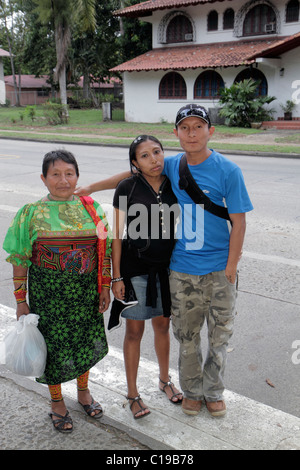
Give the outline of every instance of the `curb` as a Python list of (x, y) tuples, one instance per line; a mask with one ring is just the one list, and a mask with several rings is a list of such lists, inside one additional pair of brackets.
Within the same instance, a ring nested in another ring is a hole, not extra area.
[[(52, 140), (45, 140), (26, 138), (10, 137), (0, 136), (0, 139), (7, 140), (25, 141), (29, 142), (52, 143), (66, 145), (74, 145), (107, 147), (128, 148), (128, 143), (127, 145), (123, 144), (101, 143), (75, 142), (51, 139)], [(278, 153), (251, 151), (247, 152), (247, 151), (230, 150), (226, 149), (216, 149), (216, 151), (225, 155), (230, 155), (247, 156), (276, 158), (295, 159), (300, 159), (300, 154)], [(181, 149), (178, 147), (172, 147), (164, 146), (164, 150), (180, 152)]]

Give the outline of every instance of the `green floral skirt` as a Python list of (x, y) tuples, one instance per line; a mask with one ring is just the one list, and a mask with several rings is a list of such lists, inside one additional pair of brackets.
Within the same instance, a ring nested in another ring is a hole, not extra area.
[(47, 345), (47, 362), (45, 371), (42, 377), (36, 378), (37, 382), (53, 385), (68, 381), (78, 377), (87, 371), (104, 357), (108, 351), (103, 315), (99, 311), (99, 294), (97, 290), (97, 270), (87, 274), (77, 274), (42, 268), (32, 264), (29, 269), (29, 297), (30, 311), (40, 316), (38, 328), (43, 335)]

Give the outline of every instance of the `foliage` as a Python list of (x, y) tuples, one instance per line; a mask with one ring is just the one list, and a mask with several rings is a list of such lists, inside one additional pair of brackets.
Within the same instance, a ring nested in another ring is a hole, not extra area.
[(222, 89), (220, 92), (220, 104), (224, 105), (220, 111), (221, 116), (225, 117), (225, 124), (231, 126), (246, 127), (251, 127), (251, 123), (256, 122), (260, 122), (272, 119), (272, 115), (275, 110), (265, 108), (264, 106), (269, 104), (277, 98), (270, 96), (257, 96), (257, 89), (258, 83), (252, 79), (247, 79), (241, 82), (233, 84), (231, 87)]
[[(121, 55), (120, 62), (129, 60), (138, 56), (152, 49), (152, 24), (144, 22), (136, 18), (125, 18), (120, 18), (120, 27), (121, 33), (118, 39)], [(133, 0), (120, 1), (122, 7), (130, 6), (140, 2)]]
[(288, 113), (292, 112), (292, 111), (296, 105), (296, 103), (295, 102), (291, 100), (287, 100), (285, 103), (280, 105), (282, 109), (285, 113)]
[(25, 112), (30, 118), (32, 122), (35, 120), (36, 116), (36, 106), (30, 105), (32, 106), (27, 106), (25, 110)]
[(43, 104), (44, 115), (49, 125), (54, 125), (65, 124), (67, 121), (64, 111), (64, 107), (62, 104), (50, 101), (47, 101), (47, 102)]

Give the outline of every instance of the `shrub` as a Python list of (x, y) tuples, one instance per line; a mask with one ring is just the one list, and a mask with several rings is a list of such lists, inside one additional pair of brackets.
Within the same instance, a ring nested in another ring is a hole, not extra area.
[(32, 122), (35, 120), (36, 116), (36, 106), (28, 106), (30, 105), (26, 106), (25, 112), (30, 118)]
[(47, 101), (47, 102), (43, 104), (43, 109), (44, 115), (49, 125), (54, 125), (65, 124), (66, 120), (64, 110), (64, 105), (57, 103), (49, 101)]
[(270, 96), (257, 96), (257, 87), (258, 83), (252, 79), (247, 79), (241, 82), (233, 84), (230, 88), (225, 88), (220, 91), (220, 104), (224, 105), (220, 111), (220, 115), (225, 118), (225, 124), (230, 126), (245, 127), (251, 127), (251, 123), (255, 122), (259, 122), (272, 119), (273, 109), (266, 109), (264, 106), (269, 104), (277, 98)]

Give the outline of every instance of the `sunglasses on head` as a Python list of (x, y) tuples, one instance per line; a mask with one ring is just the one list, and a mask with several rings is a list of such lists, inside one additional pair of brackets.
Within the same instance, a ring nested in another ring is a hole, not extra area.
[(193, 116), (198, 117), (202, 119), (209, 124), (210, 127), (211, 123), (209, 116), (205, 110), (206, 109), (196, 108), (186, 108), (188, 109), (184, 109), (177, 114), (176, 121), (176, 126), (184, 119), (188, 117), (192, 117)]

